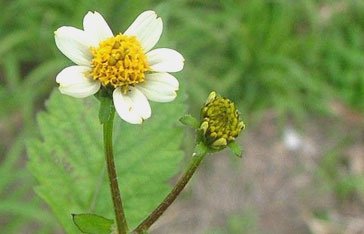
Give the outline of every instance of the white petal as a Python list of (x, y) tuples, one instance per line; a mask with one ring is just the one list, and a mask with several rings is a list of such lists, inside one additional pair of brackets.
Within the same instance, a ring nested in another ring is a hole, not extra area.
[(90, 68), (86, 66), (78, 66), (75, 65), (64, 68), (56, 77), (56, 82), (60, 84), (61, 85), (67, 86), (69, 85), (76, 84), (83, 81), (86, 73), (90, 70)]
[(86, 73), (89, 71), (89, 67), (83, 66), (72, 66), (64, 68), (56, 77), (56, 82), (60, 84), (59, 89), (61, 93), (74, 97), (79, 98), (83, 98), (95, 94), (100, 88), (100, 82), (95, 81), (91, 78), (86, 77)]
[(153, 71), (162, 72), (177, 72), (183, 69), (184, 63), (184, 59), (182, 55), (178, 52), (174, 50), (166, 48), (158, 48), (160, 49), (155, 49), (147, 53), (147, 58), (150, 66)]
[(136, 86), (138, 88), (140, 87), (144, 89), (151, 90), (155, 91), (162, 95), (165, 94), (170, 95), (175, 93), (178, 89), (177, 89), (174, 87), (169, 85), (169, 84), (157, 82), (158, 81), (148, 81), (150, 82), (145, 82)]
[(131, 87), (130, 91), (126, 94), (122, 93), (120, 88), (115, 89), (113, 93), (113, 99), (116, 111), (121, 118), (127, 122), (134, 124), (142, 124), (143, 120), (149, 118), (151, 115), (151, 111), (149, 103), (145, 96), (140, 91), (136, 89)]
[[(157, 73), (150, 79), (151, 74), (147, 80), (146, 78), (146, 82), (143, 83), (136, 86), (136, 88), (140, 90), (149, 100), (159, 102), (168, 102), (173, 101), (176, 97), (177, 96), (176, 92), (178, 89), (178, 84), (176, 88), (176, 86), (175, 81), (172, 81), (166, 82), (166, 76), (169, 80), (171, 78), (169, 77), (164, 74), (167, 74), (165, 73)], [(159, 75), (159, 78), (156, 77)], [(172, 77), (175, 79), (173, 76)], [(165, 78), (160, 78), (163, 77)]]
[(93, 42), (93, 46), (98, 46), (99, 43), (104, 40), (113, 37), (113, 34), (110, 28), (105, 20), (102, 16), (102, 15), (97, 12), (93, 12), (95, 13), (89, 11), (85, 16), (83, 20), (83, 25), (85, 32), (87, 32), (94, 41)]
[(136, 19), (131, 25), (125, 32), (124, 34), (127, 35), (133, 35), (137, 37), (141, 44), (144, 51), (145, 52), (147, 52), (156, 45), (162, 33), (163, 28), (163, 24), (161, 18), (157, 18), (156, 12), (152, 11), (145, 11), (136, 18)]
[(160, 93), (159, 91), (151, 89), (146, 89), (148, 88), (137, 86), (139, 87), (135, 87), (140, 90), (149, 100), (157, 102), (170, 102), (174, 100), (176, 98), (177, 94), (175, 91), (168, 93)]
[(162, 84), (160, 85), (167, 85), (176, 90), (178, 90), (179, 86), (179, 82), (178, 81), (175, 77), (168, 73), (153, 73), (151, 74), (147, 74), (146, 77), (146, 83), (151, 81), (154, 82), (158, 82)]
[(55, 41), (57, 46), (62, 53), (71, 60), (75, 63), (79, 65), (89, 65), (92, 57), (90, 49), (91, 45), (92, 47), (92, 42), (86, 32), (76, 28), (67, 26), (64, 26), (55, 31)]
[(135, 111), (144, 119), (148, 119), (151, 115), (151, 108), (149, 104), (148, 100), (144, 94), (140, 91), (136, 89), (133, 87), (129, 87), (130, 91), (129, 91), (128, 95), (132, 102), (133, 102)]

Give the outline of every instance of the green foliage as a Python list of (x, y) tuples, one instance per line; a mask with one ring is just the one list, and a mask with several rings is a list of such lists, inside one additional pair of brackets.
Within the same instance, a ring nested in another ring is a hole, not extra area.
[(325, 79), (333, 88), (333, 92), (337, 92), (342, 99), (351, 106), (364, 113), (364, 72), (363, 68), (364, 54), (364, 13), (364, 1), (349, 1), (345, 4), (337, 4), (330, 21), (324, 22), (322, 35), (325, 35), (320, 54), (321, 63), (317, 63), (318, 70)]
[(113, 220), (107, 219), (103, 217), (93, 214), (73, 214), (72, 217), (73, 217), (73, 221), (75, 224), (79, 229), (81, 231), (84, 233), (93, 234), (110, 234), (112, 231)]
[(315, 110), (320, 109), (324, 105), (314, 105), (318, 102), (322, 103), (321, 99), (325, 94), (325, 87), (322, 81), (311, 74), (310, 61), (305, 59), (315, 52), (314, 42), (317, 38), (314, 23), (311, 18), (312, 10), (307, 2), (268, 1), (261, 0), (253, 1), (234, 1), (215, 1), (209, 2), (201, 1), (201, 7), (197, 7), (189, 1), (180, 1), (175, 7), (179, 9), (189, 9), (189, 11), (177, 11), (173, 19), (182, 26), (176, 28), (174, 32), (186, 55), (189, 66), (185, 67), (191, 86), (191, 94), (193, 99), (202, 100), (210, 90), (216, 90), (238, 102), (248, 111), (253, 114), (262, 109), (273, 108), (281, 115), (292, 113), (298, 117), (304, 115), (308, 108)]
[(52, 80), (47, 79), (50, 75), (55, 73), (64, 62), (57, 59), (43, 62), (33, 69), (22, 75), (24, 69), (20, 57), (14, 52), (14, 48), (18, 47), (20, 42), (24, 42), (24, 34), (15, 32), (6, 36), (1, 41), (0, 64), (1, 68), (0, 73), (0, 97), (1, 101), (0, 116), (0, 136), (2, 140), (0, 143), (0, 206), (1, 232), (6, 233), (21, 233), (25, 230), (35, 233), (53, 233), (59, 227), (44, 205), (40, 198), (33, 193), (33, 188), (34, 180), (29, 171), (24, 168), (26, 160), (24, 149), (24, 142), (34, 131), (33, 117), (36, 108), (35, 106), (45, 95), (53, 84)]
[[(170, 16), (170, 21), (179, 26), (172, 31), (172, 35), (184, 53), (187, 63), (185, 72), (191, 86), (189, 89), (192, 100), (203, 100), (210, 90), (215, 90), (239, 103), (251, 117), (258, 117), (261, 110), (272, 108), (280, 117), (292, 116), (296, 119), (301, 119), (313, 112), (320, 113), (327, 113), (327, 103), (337, 96), (353, 107), (363, 111), (363, 73), (362, 65), (364, 48), (363, 43), (364, 34), (363, 26), (364, 4), (360, 1), (351, 1), (343, 3), (339, 1), (331, 1), (324, 3), (320, 1), (268, 1), (263, 0), (245, 1), (179, 1), (174, 3), (173, 9), (183, 9)], [(326, 19), (322, 8), (329, 12), (330, 17)], [(198, 113), (198, 107), (192, 103), (195, 112)]]
[(25, 138), (27, 134), (23, 131), (16, 138), (13, 144), (5, 154), (1, 154), (0, 181), (0, 215), (2, 224), (1, 229), (1, 233), (22, 233), (26, 230), (35, 233), (53, 233), (58, 227), (53, 216), (45, 208), (40, 198), (31, 192), (34, 181), (29, 171), (25, 169), (23, 165), (25, 161), (23, 149)]
[[(19, 34), (26, 34), (18, 39), (25, 42), (15, 48), (15, 52), (22, 61), (26, 61), (34, 63), (41, 61), (52, 56), (63, 57), (56, 48), (54, 41), (54, 31), (59, 27), (65, 25), (70, 25), (82, 28), (82, 17), (89, 11), (98, 11), (107, 16), (107, 20), (115, 31), (124, 31), (128, 25), (143, 9), (151, 7), (151, 1), (138, 0), (108, 1), (101, 2), (96, 0), (79, 0), (76, 5), (74, 0), (59, 0), (55, 1), (49, 0), (35, 0), (31, 1), (25, 0), (11, 1), (1, 2), (3, 13), (0, 17), (0, 28), (6, 29), (0, 31), (0, 36), (9, 37), (13, 37), (8, 43), (13, 43)], [(26, 14), (17, 14), (19, 12), (26, 12)], [(0, 52), (3, 50), (0, 45)], [(53, 46), (44, 46), (50, 44)]]
[[(29, 143), (28, 152), (30, 160), (29, 165), (30, 170), (39, 182), (36, 191), (49, 205), (62, 225), (68, 233), (77, 233), (71, 219), (70, 213), (96, 213), (109, 218), (113, 218), (113, 211), (105, 169), (102, 140), (102, 129), (97, 117), (98, 113), (98, 104), (95, 99), (90, 98), (84, 101), (65, 96), (56, 91), (47, 102), (47, 111), (39, 114), (38, 122), (42, 139), (34, 139)], [(131, 227), (137, 225), (162, 199), (170, 189), (166, 181), (177, 172), (182, 153), (179, 149), (183, 134), (182, 128), (178, 127), (177, 119), (184, 109), (182, 102), (183, 97), (179, 97), (177, 101), (172, 103), (153, 106), (153, 116), (141, 126), (131, 125), (121, 121), (116, 115), (114, 146), (115, 158), (121, 191), (127, 219)]]

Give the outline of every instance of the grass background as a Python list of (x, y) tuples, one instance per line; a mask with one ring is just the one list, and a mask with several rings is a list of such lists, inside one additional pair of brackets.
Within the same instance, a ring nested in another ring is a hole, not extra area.
[[(107, 1), (85, 0), (74, 1), (70, 0), (57, 1), (43, 0), (0, 0), (1, 11), (0, 18), (0, 225), (3, 233), (62, 233), (55, 219), (45, 211), (46, 205), (31, 191), (36, 182), (26, 168), (25, 140), (30, 136), (38, 134), (35, 122), (36, 113), (43, 109), (45, 100), (56, 86), (55, 76), (62, 68), (71, 63), (56, 49), (53, 32), (60, 26), (67, 25), (81, 27), (82, 19), (87, 11), (96, 10), (103, 14), (115, 33), (124, 31), (136, 16), (145, 9), (153, 9), (163, 18), (165, 28), (159, 46), (175, 48), (183, 54), (186, 60), (185, 69), (177, 76), (187, 87), (189, 98), (190, 112), (197, 114), (200, 105), (211, 90), (215, 90), (237, 102), (248, 126), (260, 126), (264, 114), (271, 110), (277, 118), (276, 123), (282, 130), (289, 122), (304, 131), (305, 124), (318, 124), (312, 120), (317, 118), (345, 122), (344, 126), (354, 124), (359, 135), (363, 127), (364, 101), (364, 2), (359, 0), (309, 0), (305, 1), (271, 0), (233, 0), (217, 1), (197, 0), (153, 1), (111, 0)], [(341, 201), (351, 200), (353, 195), (363, 190), (363, 173), (342, 172), (343, 163), (342, 148), (355, 143), (362, 147), (363, 142), (345, 135), (345, 128), (342, 133), (341, 144), (334, 144), (332, 150), (322, 153), (319, 166), (315, 170), (318, 179), (329, 185), (329, 190)], [(241, 233), (245, 230), (256, 230), (256, 226), (250, 229), (254, 215), (244, 214), (233, 215), (217, 229), (219, 233)]]

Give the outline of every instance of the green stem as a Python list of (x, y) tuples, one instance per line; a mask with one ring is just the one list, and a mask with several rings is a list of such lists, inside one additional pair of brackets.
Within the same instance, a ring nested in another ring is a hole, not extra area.
[(105, 157), (107, 164), (107, 168), (112, 198), (118, 232), (120, 234), (126, 234), (128, 231), (127, 223), (125, 217), (120, 193), (118, 185), (117, 176), (114, 160), (113, 153), (112, 137), (113, 127), (113, 123), (115, 111), (113, 107), (109, 117), (109, 118), (103, 125), (104, 149), (105, 147)]
[(191, 178), (200, 164), (204, 157), (205, 157), (206, 153), (201, 154), (193, 156), (193, 157), (188, 167), (184, 173), (178, 180), (176, 184), (172, 190), (165, 198), (157, 208), (141, 223), (138, 226), (133, 232), (134, 233), (139, 233), (137, 234), (145, 233), (149, 229), (151, 225), (157, 221), (157, 220), (175, 200), (184, 188)]

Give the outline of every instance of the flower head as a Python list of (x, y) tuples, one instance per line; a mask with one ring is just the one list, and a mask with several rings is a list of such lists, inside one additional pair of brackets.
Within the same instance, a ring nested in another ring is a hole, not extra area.
[(57, 75), (56, 79), (61, 93), (78, 98), (88, 97), (96, 93), (101, 89), (106, 89), (112, 91), (113, 102), (118, 115), (127, 122), (138, 125), (151, 116), (151, 109), (148, 100), (159, 102), (169, 102), (175, 99), (179, 84), (176, 78), (167, 72), (177, 72), (183, 69), (184, 59), (182, 55), (175, 50), (164, 48), (155, 49), (151, 50), (157, 43), (161, 35), (163, 27), (162, 20), (152, 10), (141, 13), (125, 32), (114, 35), (103, 17), (97, 12), (88, 12), (83, 20), (83, 30), (68, 26), (60, 27), (55, 33), (55, 42), (60, 51), (67, 57), (76, 64), (65, 68)]
[(203, 140), (206, 145), (216, 150), (220, 150), (226, 147), (230, 143), (234, 141), (241, 131), (245, 127), (244, 123), (240, 119), (239, 113), (232, 101), (226, 98), (219, 96), (215, 92), (211, 92), (204, 106), (201, 110), (201, 123), (200, 128), (203, 133)]

